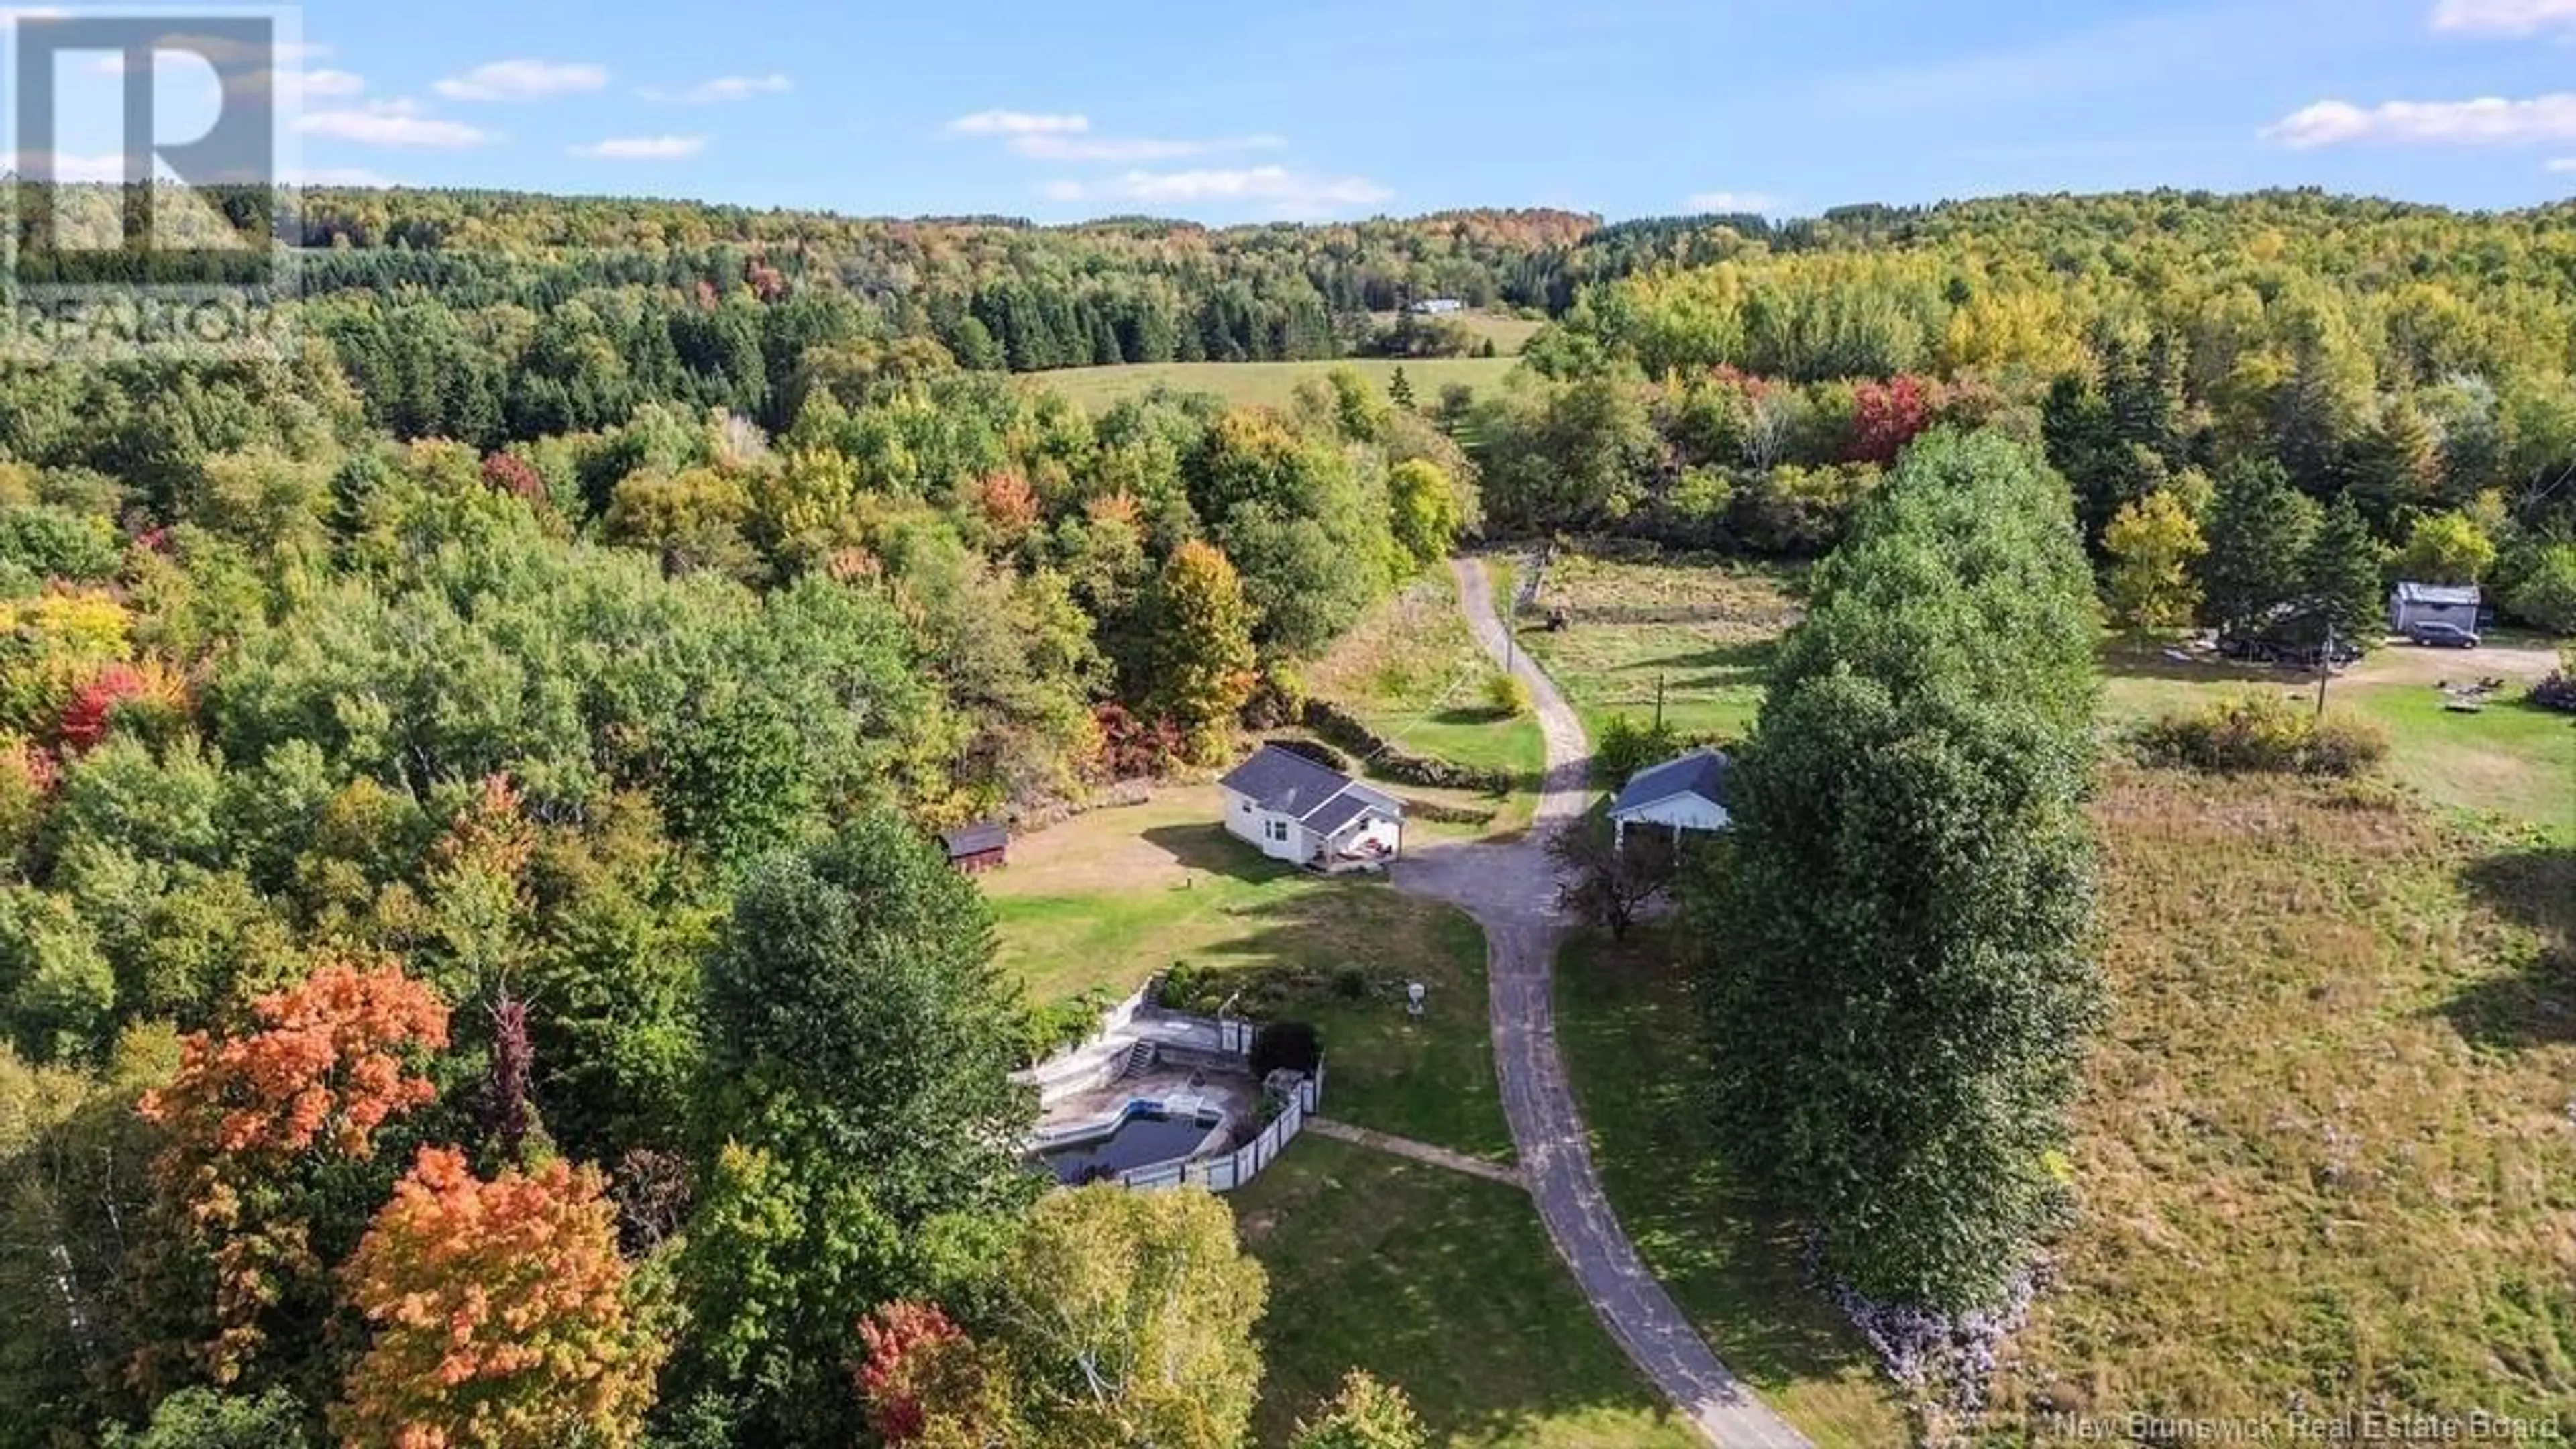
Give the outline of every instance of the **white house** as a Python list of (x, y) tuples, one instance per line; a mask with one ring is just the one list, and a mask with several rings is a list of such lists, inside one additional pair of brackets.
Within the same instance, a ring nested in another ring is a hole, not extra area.
[(1726, 782), (1731, 765), (1727, 756), (1713, 749), (1703, 749), (1637, 773), (1611, 804), (1609, 815), (1621, 844), (1631, 824), (1661, 825), (1675, 832), (1719, 832), (1728, 828), (1732, 819), (1725, 804)]
[(2472, 632), (2477, 630), (2482, 600), (2480, 590), (2474, 585), (2435, 585), (2407, 581), (2396, 584), (2390, 599), (2389, 616), (2392, 629), (2401, 633), (2417, 623), (2438, 622), (2451, 624)]
[(1417, 315), (1434, 316), (1456, 314), (1464, 311), (1466, 305), (1462, 299), (1450, 297), (1434, 297), (1413, 302), (1408, 310)]
[(1402, 802), (1292, 751), (1269, 744), (1221, 780), (1225, 829), (1276, 859), (1331, 873), (1379, 867), (1401, 854), (1404, 812)]

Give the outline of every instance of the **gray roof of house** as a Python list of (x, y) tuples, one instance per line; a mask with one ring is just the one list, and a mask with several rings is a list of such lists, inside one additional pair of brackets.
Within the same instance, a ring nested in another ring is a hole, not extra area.
[(1713, 749), (1703, 749), (1637, 773), (1612, 803), (1611, 813), (1615, 815), (1642, 808), (1690, 792), (1721, 806), (1725, 804), (1725, 784), (1732, 764), (1726, 755)]
[(1006, 849), (1008, 842), (1007, 828), (999, 822), (987, 821), (941, 833), (941, 838), (952, 860), (996, 850)]
[(2397, 595), (2402, 602), (2442, 605), (2457, 605), (2476, 606), (2481, 603), (2481, 593), (2476, 585), (2442, 585), (2403, 581), (2396, 585)]
[[(1220, 781), (1223, 786), (1252, 798), (1265, 810), (1290, 816), (1315, 829), (1336, 830), (1367, 808), (1401, 817), (1402, 802), (1292, 751), (1267, 744)], [(1320, 823), (1331, 816), (1331, 825)]]

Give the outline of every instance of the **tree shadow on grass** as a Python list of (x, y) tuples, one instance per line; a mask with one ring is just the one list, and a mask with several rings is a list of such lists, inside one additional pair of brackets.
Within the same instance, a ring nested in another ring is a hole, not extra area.
[(1256, 883), (1276, 880), (1294, 873), (1292, 867), (1263, 855), (1256, 845), (1233, 836), (1219, 824), (1156, 826), (1141, 833), (1144, 840), (1166, 853), (1186, 869)]
[(2115, 643), (2104, 646), (2099, 661), (2104, 674), (2115, 678), (2154, 679), (2195, 683), (2314, 683), (2314, 671), (2222, 659), (2196, 659), (2189, 663), (2168, 658), (2157, 648)]
[(2480, 1046), (2507, 1049), (2576, 1044), (2576, 847), (2549, 847), (2508, 852), (2474, 861), (2461, 875), (2472, 895), (2502, 916), (2538, 932), (2542, 942), (2519, 973), (2484, 980), (2461, 991), (2440, 1009), (2465, 1039)]

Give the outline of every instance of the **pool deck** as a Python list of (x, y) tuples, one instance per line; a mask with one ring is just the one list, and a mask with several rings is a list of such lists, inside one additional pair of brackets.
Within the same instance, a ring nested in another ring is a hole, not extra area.
[(1186, 1098), (1200, 1099), (1227, 1113), (1236, 1122), (1257, 1122), (1261, 1098), (1260, 1085), (1249, 1077), (1222, 1073), (1204, 1073), (1204, 1082), (1194, 1085), (1190, 1071), (1158, 1068), (1069, 1096), (1049, 1106), (1039, 1130), (1052, 1131), (1112, 1117), (1132, 1100), (1168, 1102)]

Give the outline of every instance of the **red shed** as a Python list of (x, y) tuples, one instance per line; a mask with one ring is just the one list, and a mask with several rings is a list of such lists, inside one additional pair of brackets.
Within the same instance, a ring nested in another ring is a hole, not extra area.
[(951, 865), (966, 873), (980, 873), (1000, 868), (1007, 864), (1008, 831), (999, 821), (988, 821), (941, 833)]

